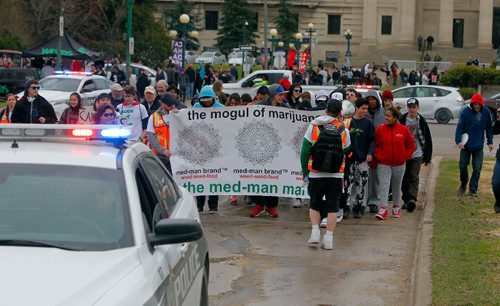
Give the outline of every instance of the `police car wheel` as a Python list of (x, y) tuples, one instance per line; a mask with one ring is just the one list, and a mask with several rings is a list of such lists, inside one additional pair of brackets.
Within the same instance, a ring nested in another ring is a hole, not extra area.
[(65, 216), (55, 220), (54, 224), (58, 224), (57, 225), (59, 229), (61, 224), (67, 224), (68, 228), (77, 227), (79, 225), (89, 229), (89, 231), (97, 234), (100, 236), (104, 236), (104, 232), (102, 230), (97, 224), (90, 220), (77, 216)]

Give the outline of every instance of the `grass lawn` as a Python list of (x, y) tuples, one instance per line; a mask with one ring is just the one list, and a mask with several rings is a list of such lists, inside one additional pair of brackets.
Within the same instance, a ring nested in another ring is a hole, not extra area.
[(432, 242), (432, 265), (433, 305), (500, 305), (500, 214), (495, 214), (493, 210), (494, 198), (491, 187), (492, 170), (494, 165), (494, 159), (489, 159), (484, 162), (479, 187), (479, 197), (474, 198), (467, 195), (459, 196), (457, 192), (459, 185), (459, 172), (457, 160), (445, 160), (441, 162), (439, 179), (435, 190), (434, 232)]

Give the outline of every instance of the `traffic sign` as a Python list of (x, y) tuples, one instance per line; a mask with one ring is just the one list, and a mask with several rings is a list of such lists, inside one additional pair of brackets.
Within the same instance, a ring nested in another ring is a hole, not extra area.
[(253, 51), (253, 46), (241, 46), (239, 47), (240, 51)]

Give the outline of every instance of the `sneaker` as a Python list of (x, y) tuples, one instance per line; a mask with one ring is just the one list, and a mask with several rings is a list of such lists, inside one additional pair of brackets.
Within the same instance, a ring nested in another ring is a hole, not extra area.
[(264, 210), (264, 207), (258, 204), (256, 204), (256, 205), (252, 210), (250, 214), (251, 217), (255, 218), (259, 216)]
[(278, 218), (279, 216), (279, 214), (277, 210), (275, 209), (277, 208), (272, 207), (271, 208), (267, 208), (267, 213), (273, 217), (274, 218)]
[(478, 196), (477, 190), (471, 189), (470, 188), (469, 195), (470, 196), (475, 197), (479, 197)]
[(311, 235), (308, 241), (309, 246), (313, 247), (317, 247), (319, 245), (320, 239), (320, 231), (319, 229), (317, 230), (313, 230), (311, 231)]
[(236, 196), (232, 196), (231, 198), (231, 202), (230, 204), (234, 206), (238, 205), (237, 201), (237, 197)]
[(395, 218), (400, 218), (401, 214), (401, 211), (399, 206), (393, 206), (392, 211), (392, 216)]
[(332, 250), (333, 248), (333, 236), (330, 236), (330, 239), (329, 237), (325, 235), (321, 244), (321, 248), (327, 250)]
[(320, 228), (326, 228), (327, 226), (327, 218), (323, 218), (321, 221), (320, 226)]
[(350, 214), (350, 206), (348, 205), (347, 204), (343, 210), (343, 217), (344, 219), (348, 219), (348, 218)]
[(379, 211), (378, 206), (375, 204), (368, 204), (370, 211), (370, 213), (378, 213)]
[(495, 213), (500, 213), (500, 204), (496, 204), (495, 203), (494, 208)]
[(336, 222), (339, 223), (343, 220), (343, 210), (344, 209), (340, 208), (336, 215)]
[(218, 214), (218, 210), (216, 209), (209, 209), (209, 214)]
[(353, 207), (353, 217), (356, 218), (361, 218), (361, 206), (359, 205), (357, 205)]
[(466, 185), (462, 184), (461, 185), (458, 191), (458, 192), (460, 195), (464, 195), (466, 191)]
[(379, 212), (377, 213), (376, 218), (380, 220), (386, 220), (386, 218), (388, 215), (388, 211), (385, 207), (381, 207), (380, 209), (379, 207)]
[(407, 203), (407, 212), (411, 212), (409, 213), (413, 212), (416, 207), (416, 204), (414, 200), (409, 200)]
[(298, 208), (302, 207), (302, 200), (297, 198), (295, 199), (294, 200), (293, 208)]

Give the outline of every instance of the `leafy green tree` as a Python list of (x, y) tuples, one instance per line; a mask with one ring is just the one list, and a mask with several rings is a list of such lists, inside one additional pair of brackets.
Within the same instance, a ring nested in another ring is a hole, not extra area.
[(278, 33), (278, 34), (284, 43), (285, 48), (288, 48), (289, 43), (293, 43), (295, 39), (294, 37), (298, 30), (297, 13), (292, 12), (291, 5), (288, 0), (280, 0), (278, 8), (278, 15), (275, 23)]
[(167, 34), (162, 22), (155, 20), (154, 13), (158, 10), (154, 0), (144, 0), (135, 2), (133, 13), (133, 26), (134, 48), (134, 59), (140, 59), (145, 65), (152, 66), (158, 63), (162, 63), (169, 56), (171, 49), (171, 41)]
[[(187, 14), (191, 17), (187, 27), (189, 31), (196, 30), (195, 24), (197, 19), (197, 15), (192, 15), (192, 6), (185, 0), (178, 0), (175, 2), (175, 6), (173, 10), (168, 9), (164, 10), (165, 22), (167, 29), (176, 29), (180, 23), (179, 18), (182, 14)], [(197, 50), (200, 48), (199, 41), (197, 38), (187, 35), (186, 40), (186, 50)], [(179, 31), (178, 29), (178, 35), (180, 35)]]
[[(255, 44), (255, 39), (257, 36), (251, 29), (255, 28), (255, 21), (254, 19), (255, 13), (249, 9), (248, 1), (244, 0), (224, 0), (221, 10), (222, 20), (221, 20), (217, 38), (217, 47), (224, 53), (230, 53), (231, 49), (239, 46), (243, 41), (242, 37), (246, 37), (248, 44)], [(245, 22), (249, 22), (249, 26), (245, 26)]]
[(8, 29), (4, 29), (4, 30), (0, 32), (0, 49), (19, 50), (23, 50), (25, 47), (19, 37), (13, 35)]

